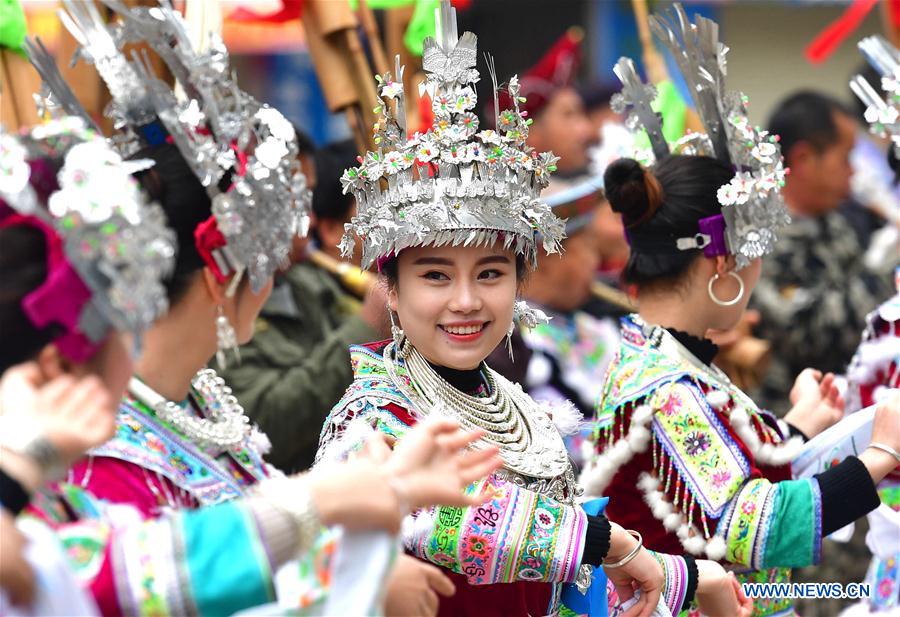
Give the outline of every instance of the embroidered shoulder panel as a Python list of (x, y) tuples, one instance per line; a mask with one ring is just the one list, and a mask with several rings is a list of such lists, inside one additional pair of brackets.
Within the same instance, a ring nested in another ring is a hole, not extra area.
[(709, 517), (718, 518), (750, 474), (750, 464), (738, 445), (698, 388), (691, 383), (675, 382), (657, 388), (649, 398), (649, 403), (655, 412), (653, 418), (653, 432), (689, 489)]
[[(136, 400), (126, 396), (121, 402), (118, 413), (116, 434), (112, 440), (91, 451), (91, 455), (110, 457), (129, 462), (164, 476), (176, 486), (190, 493), (204, 506), (240, 497), (250, 481), (240, 470), (245, 469), (255, 481), (267, 476), (265, 463), (252, 446), (248, 445), (234, 456), (223, 455), (217, 459), (190, 442), (165, 423), (160, 420)], [(228, 457), (225, 461), (218, 459)]]

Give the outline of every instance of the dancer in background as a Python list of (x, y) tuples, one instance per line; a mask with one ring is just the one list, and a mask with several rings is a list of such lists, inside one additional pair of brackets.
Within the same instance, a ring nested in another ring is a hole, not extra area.
[[(762, 410), (711, 363), (717, 347), (704, 337), (710, 329), (727, 330), (739, 321), (760, 273), (762, 256), (772, 251), (778, 229), (789, 221), (780, 192), (784, 172), (776, 138), (755, 130), (747, 121), (743, 99), (737, 93), (726, 93), (716, 24), (699, 16), (692, 24), (678, 4), (670, 18), (656, 16), (651, 23), (661, 39), (669, 45), (695, 96), (708, 134), (691, 136), (671, 149), (663, 137), (658, 117), (647, 113), (649, 93), (626, 58), (617, 65), (625, 99), (650, 136), (655, 163), (647, 168), (631, 158), (615, 162), (604, 174), (606, 193), (614, 209), (622, 214), (632, 247), (625, 280), (637, 285), (640, 311), (622, 320), (622, 342), (603, 389), (599, 405), (595, 438), (598, 455), (582, 478), (590, 495), (605, 491), (623, 498), (610, 500), (609, 513), (641, 531), (651, 548), (668, 551), (683, 550), (734, 565), (743, 581), (789, 581), (790, 568), (814, 564), (818, 560), (822, 537), (874, 509), (880, 502), (873, 486), (900, 463), (900, 405), (878, 409), (871, 448), (810, 479), (792, 480), (789, 464), (803, 442), (834, 423), (842, 415), (843, 403), (832, 376), (805, 370), (791, 392), (792, 409), (782, 422)], [(756, 599), (755, 615), (781, 614), (792, 611), (790, 599)]]

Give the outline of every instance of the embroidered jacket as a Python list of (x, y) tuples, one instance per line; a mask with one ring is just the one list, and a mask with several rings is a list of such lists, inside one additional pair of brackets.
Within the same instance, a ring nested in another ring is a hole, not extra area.
[[(90, 590), (103, 615), (226, 614), (274, 601), (273, 571), (278, 565), (260, 536), (260, 521), (242, 497), (246, 489), (271, 473), (256, 448), (249, 440), (237, 454), (215, 454), (198, 447), (141, 402), (127, 396), (120, 405), (116, 436), (71, 471), (69, 481), (41, 494), (30, 506), (30, 513), (50, 524), (59, 537), (82, 584)], [(298, 606), (317, 605), (325, 599), (336, 538), (324, 530), (315, 549), (305, 556), (297, 571)], [(207, 414), (206, 403), (193, 393), (198, 413)]]
[[(716, 368), (704, 365), (663, 329), (641, 323), (635, 315), (622, 320), (622, 342), (602, 389), (594, 436), (597, 456), (581, 478), (589, 495), (604, 490), (626, 497), (610, 502), (609, 515), (623, 525), (642, 531), (647, 547), (674, 553), (683, 548), (693, 554), (736, 564), (750, 570), (769, 570), (752, 575), (753, 580), (790, 580), (786, 568), (806, 566), (818, 562), (821, 545), (821, 498), (817, 479), (791, 480), (789, 464), (800, 444), (784, 438), (774, 417), (760, 410)], [(774, 614), (791, 608), (789, 602), (775, 601), (763, 607), (757, 602), (757, 614)]]
[[(469, 487), (468, 491), (482, 491), (487, 483), (495, 496), (482, 506), (467, 508), (437, 507), (415, 512), (415, 524), (403, 531), (406, 549), (416, 556), (451, 570), (458, 592), (451, 598), (441, 600), (440, 615), (465, 615), (556, 614), (559, 609), (560, 583), (574, 581), (582, 560), (588, 519), (583, 509), (574, 504), (574, 495), (561, 499), (550, 497), (569, 481), (561, 477), (552, 482), (533, 482), (502, 470), (493, 476)], [(319, 460), (335, 458), (359, 445), (364, 433), (353, 430), (354, 420), (360, 420), (393, 437), (401, 438), (420, 417), (411, 402), (393, 383), (385, 367), (382, 351), (385, 343), (350, 347), (355, 379), (326, 421), (320, 440)], [(666, 598), (679, 608), (686, 594), (683, 579), (678, 593), (667, 589)], [(406, 373), (401, 360), (397, 365), (398, 373)]]

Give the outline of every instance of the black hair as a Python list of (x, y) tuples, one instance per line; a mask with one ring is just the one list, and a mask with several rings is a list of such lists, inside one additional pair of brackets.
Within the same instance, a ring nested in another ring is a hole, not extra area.
[(313, 192), (312, 209), (317, 218), (344, 222), (348, 219), (354, 200), (352, 194), (343, 194), (340, 179), (345, 169), (356, 165), (357, 149), (354, 141), (348, 140), (333, 143), (321, 148), (315, 153), (316, 187)]
[(672, 155), (664, 158), (651, 169), (646, 169), (633, 159), (620, 159), (609, 166), (604, 175), (606, 196), (613, 210), (622, 215), (631, 248), (629, 259), (622, 276), (625, 282), (646, 286), (660, 284), (677, 284), (702, 251), (698, 249), (680, 251), (676, 245), (677, 238), (694, 236), (699, 232), (698, 220), (721, 213), (721, 208), (717, 196), (718, 189), (729, 182), (734, 175), (733, 168), (715, 158), (703, 156)]
[[(166, 216), (168, 226), (175, 232), (177, 240), (177, 253), (172, 275), (164, 282), (170, 305), (174, 305), (185, 293), (197, 272), (203, 268), (205, 264), (196, 248), (194, 234), (196, 227), (211, 215), (211, 202), (206, 190), (196, 177), (176, 146), (169, 144), (147, 147), (135, 154), (133, 158), (154, 160), (155, 164), (150, 169), (136, 174), (138, 180), (151, 199), (162, 207)], [(220, 181), (220, 188), (227, 189), (231, 177)]]
[[(381, 276), (385, 279), (390, 288), (396, 287), (398, 283), (398, 259), (392, 258), (382, 264), (380, 272)], [(516, 254), (515, 260), (517, 281), (520, 287), (524, 284), (528, 273), (528, 270), (525, 258), (522, 254)]]
[(16, 225), (0, 229), (0, 296), (0, 330), (3, 334), (3, 342), (0, 346), (0, 374), (15, 365), (35, 357), (41, 349), (62, 333), (62, 326), (51, 324), (44, 328), (37, 328), (23, 310), (22, 302), (25, 297), (45, 282), (47, 275), (47, 249), (45, 236), (39, 229), (25, 225)]
[(839, 101), (831, 97), (814, 91), (804, 90), (791, 95), (778, 104), (768, 120), (768, 132), (779, 136), (782, 153), (788, 160), (793, 146), (802, 142), (807, 142), (820, 152), (835, 144), (839, 138), (835, 115), (842, 114), (852, 118), (853, 114), (849, 108)]
[(310, 136), (296, 125), (293, 124), (298, 148), (298, 155), (304, 156), (305, 155), (314, 155), (316, 152), (316, 147)]
[(622, 88), (608, 82), (597, 81), (585, 87), (579, 88), (578, 92), (582, 99), (585, 109), (589, 112), (602, 107), (608, 107), (611, 99)]

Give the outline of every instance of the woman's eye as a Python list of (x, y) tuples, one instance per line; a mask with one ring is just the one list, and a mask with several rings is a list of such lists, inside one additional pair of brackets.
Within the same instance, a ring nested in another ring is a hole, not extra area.
[(436, 271), (429, 271), (424, 274), (423, 277), (429, 280), (439, 281), (450, 280), (444, 273)]
[(484, 280), (492, 280), (498, 278), (504, 274), (497, 270), (487, 270), (479, 273), (479, 279)]

